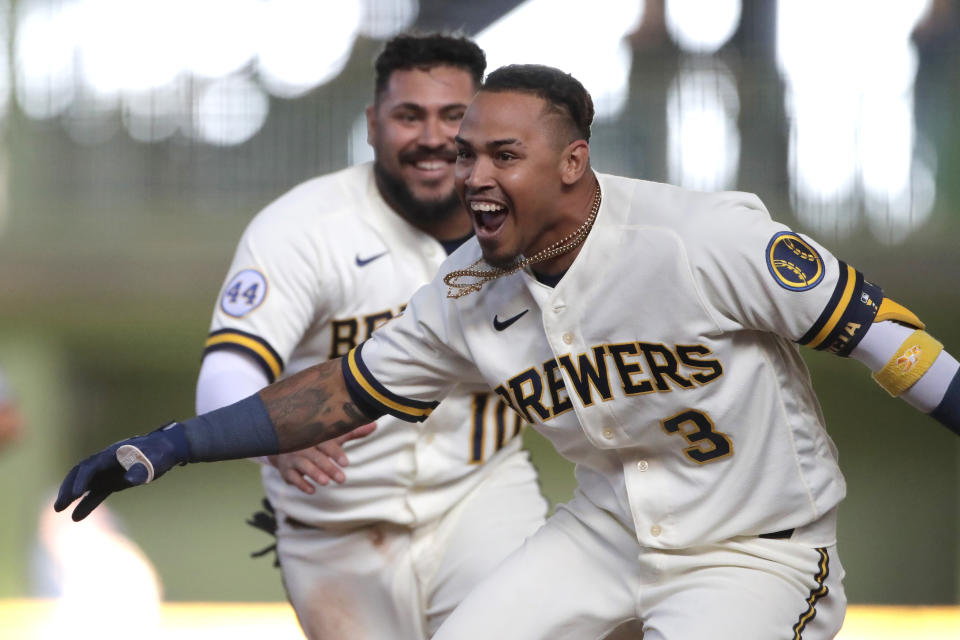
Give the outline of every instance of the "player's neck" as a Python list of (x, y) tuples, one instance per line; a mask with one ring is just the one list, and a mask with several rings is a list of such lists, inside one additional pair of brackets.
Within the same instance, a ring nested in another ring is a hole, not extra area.
[(574, 262), (583, 245), (577, 247), (569, 252), (550, 260), (546, 260), (536, 264), (536, 272), (546, 276), (558, 276), (565, 273)]
[[(533, 248), (526, 251), (524, 255), (531, 256), (554, 243), (567, 238), (585, 226), (588, 233), (592, 228), (591, 214), (594, 203), (595, 191), (598, 187), (596, 179), (592, 175), (588, 178), (580, 181), (558, 204), (558, 223), (553, 226), (549, 234)], [(552, 276), (563, 274), (572, 264), (580, 252), (583, 246), (582, 242), (571, 250), (553, 258), (537, 262), (536, 271), (541, 274)]]

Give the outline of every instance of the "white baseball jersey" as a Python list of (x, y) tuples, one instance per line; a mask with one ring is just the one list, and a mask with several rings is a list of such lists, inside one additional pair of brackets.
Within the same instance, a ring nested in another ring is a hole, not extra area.
[[(411, 294), (433, 276), (446, 255), (441, 243), (407, 223), (385, 204), (375, 185), (371, 163), (306, 181), (271, 204), (255, 217), (241, 239), (215, 311), (205, 352), (223, 349), (238, 350), (254, 357), (271, 381), (333, 357), (342, 356), (403, 309)], [(352, 526), (383, 521), (411, 526), (435, 519), (468, 493), (498, 462), (520, 450), (520, 420), (484, 385), (456, 387), (425, 424), (416, 426), (386, 415), (372, 436), (345, 444), (350, 462), (346, 483), (308, 495), (285, 483), (276, 468), (265, 464), (262, 473), (267, 494), (274, 506), (289, 518), (313, 526)]]
[(834, 510), (846, 489), (808, 374), (795, 343), (848, 355), (876, 313), (883, 293), (818, 244), (771, 220), (757, 196), (743, 193), (699, 194), (667, 185), (600, 174), (602, 203), (594, 226), (569, 270), (554, 289), (542, 284), (526, 270), (485, 283), (480, 291), (452, 300), (441, 275), (470, 265), (482, 255), (475, 239), (453, 253), (432, 283), (416, 293), (405, 313), (344, 359), (347, 384), (356, 398), (409, 420), (423, 419), (456, 381), (487, 384), (577, 465), (578, 484), (588, 499), (632, 528), (644, 547), (670, 549), (823, 523), (806, 529), (804, 542), (821, 548), (835, 542)]

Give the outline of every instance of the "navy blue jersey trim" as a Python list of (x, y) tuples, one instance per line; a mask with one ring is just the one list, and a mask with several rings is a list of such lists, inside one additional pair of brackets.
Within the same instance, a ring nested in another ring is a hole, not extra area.
[(825, 350), (846, 358), (861, 340), (873, 323), (883, 299), (883, 292), (880, 287), (865, 280), (862, 274), (842, 262), (838, 262), (840, 270), (838, 281), (829, 301), (815, 323), (797, 342), (817, 350)]
[(826, 548), (815, 548), (820, 557), (818, 564), (818, 572), (815, 576), (815, 585), (811, 590), (807, 600), (807, 607), (805, 611), (801, 613), (797, 622), (793, 627), (793, 640), (801, 640), (803, 631), (806, 627), (816, 616), (816, 604), (829, 593), (829, 588), (825, 585), (826, 580), (829, 575), (829, 557)]
[(387, 413), (384, 407), (372, 399), (360, 386), (353, 377), (351, 373), (347, 361), (347, 357), (341, 358), (341, 368), (348, 392), (353, 402), (362, 413), (369, 419), (373, 421), (381, 417)]
[(930, 414), (934, 418), (949, 429), (960, 436), (960, 370), (955, 375), (950, 383), (944, 396), (939, 404)]
[(840, 301), (847, 284), (848, 274), (848, 270), (847, 266), (843, 261), (838, 261), (839, 273), (839, 278), (832, 294), (827, 304), (816, 321), (811, 327), (797, 342), (802, 345), (807, 345), (824, 327), (832, 315), (835, 308)]
[(861, 273), (857, 271), (853, 294), (835, 327), (820, 344), (814, 347), (818, 350), (826, 350), (842, 357), (848, 357), (850, 353), (862, 339), (873, 322), (878, 312), (880, 304), (883, 298), (883, 290), (878, 286), (866, 281)]
[(416, 409), (434, 409), (440, 402), (434, 402), (422, 401), (406, 398), (395, 394), (379, 383), (369, 370), (363, 360), (362, 355), (362, 350), (365, 345), (365, 341), (356, 347), (356, 362), (365, 380), (380, 393), (391, 401)]
[(270, 383), (274, 382), (286, 367), (283, 360), (267, 341), (254, 334), (234, 329), (222, 329), (210, 333), (205, 343), (203, 355), (216, 351), (227, 350), (249, 354), (263, 370)]
[[(846, 314), (850, 304), (857, 296), (860, 287), (863, 281), (863, 276), (859, 271), (855, 271), (853, 290), (847, 302), (847, 308), (843, 309), (840, 318), (834, 323), (833, 327), (827, 335), (816, 344), (807, 345), (817, 350), (822, 350), (831, 344), (832, 340), (836, 335), (842, 326), (842, 318)], [(841, 299), (837, 306), (842, 305), (844, 301)], [(835, 308), (830, 311), (835, 312)]]
[[(342, 368), (348, 391), (355, 401), (360, 400), (364, 406), (375, 409), (380, 415), (389, 414), (409, 422), (419, 422), (426, 419), (439, 402), (428, 402), (405, 398), (391, 392), (374, 378), (362, 359), (362, 349), (365, 343), (362, 343), (343, 358)], [(351, 358), (355, 367), (351, 367)]]

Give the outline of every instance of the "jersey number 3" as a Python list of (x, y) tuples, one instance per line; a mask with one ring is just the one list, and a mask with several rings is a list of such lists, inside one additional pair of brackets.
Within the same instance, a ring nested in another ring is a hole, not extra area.
[(689, 409), (661, 422), (662, 426), (667, 433), (674, 434), (680, 433), (691, 446), (684, 449), (684, 453), (692, 460), (700, 465), (731, 455), (733, 451), (733, 446), (728, 436), (721, 432), (715, 430), (713, 422), (707, 414), (693, 409)]

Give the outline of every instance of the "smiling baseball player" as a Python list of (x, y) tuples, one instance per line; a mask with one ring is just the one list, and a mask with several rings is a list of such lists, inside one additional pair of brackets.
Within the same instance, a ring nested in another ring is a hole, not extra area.
[[(306, 181), (257, 214), (242, 237), (216, 308), (197, 388), (197, 411), (202, 413), (239, 400), (274, 381), (326, 360), (342, 356), (401, 311), (415, 290), (431, 279), (448, 253), (471, 234), (471, 222), (453, 188), (454, 134), (484, 72), (484, 53), (470, 40), (440, 35), (400, 36), (388, 42), (376, 63), (376, 100), (367, 110), (369, 137), (376, 161)], [(521, 450), (520, 419), (484, 385), (459, 386), (421, 428), (389, 416), (380, 419), (375, 433), (346, 445), (350, 465), (347, 479), (325, 454), (341, 459), (343, 451), (312, 449), (273, 457), (262, 469), (263, 484), (277, 519), (277, 551), (285, 588), (308, 638), (417, 639), (429, 637), (473, 585), (542, 524), (547, 509), (527, 454)], [(321, 487), (330, 477), (343, 485)]]
[(960, 367), (913, 314), (819, 244), (772, 221), (758, 197), (743, 193), (705, 193), (593, 172), (588, 156), (592, 103), (579, 81), (555, 69), (532, 65), (505, 67), (489, 75), (460, 124), (456, 187), (472, 213), (476, 237), (449, 257), (434, 280), (415, 294), (405, 312), (337, 362), (321, 364), (225, 409), (115, 444), (77, 465), (64, 480), (56, 508), (63, 509), (89, 489), (73, 514), (81, 518), (109, 494), (149, 478), (145, 465), (117, 463), (117, 446), (136, 446), (159, 474), (179, 462), (211, 460), (290, 449), (342, 434), (364, 421), (387, 413), (411, 421), (425, 420), (457, 382), (485, 383), (576, 464), (579, 485), (574, 497), (470, 594), (439, 629), (435, 638), (581, 639), (602, 637), (623, 620), (641, 618), (646, 640), (834, 638), (844, 617), (843, 569), (836, 550), (836, 512), (846, 488), (797, 344), (852, 357), (868, 365), (880, 385), (960, 434)]

